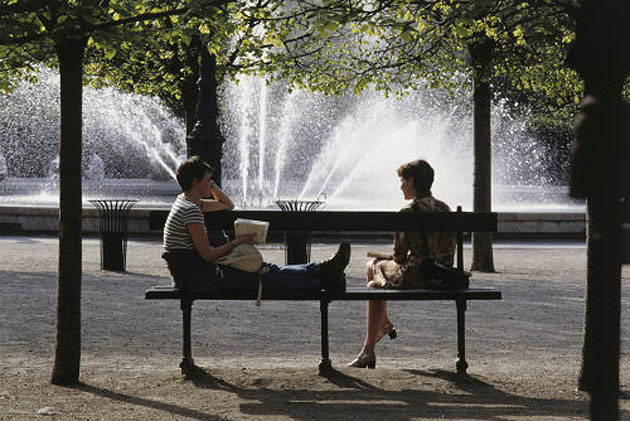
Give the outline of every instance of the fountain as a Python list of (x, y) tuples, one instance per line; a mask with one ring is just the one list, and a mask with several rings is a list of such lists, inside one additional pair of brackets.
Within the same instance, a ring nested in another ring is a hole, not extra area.
[[(328, 209), (396, 209), (403, 204), (395, 171), (401, 163), (420, 157), (427, 159), (436, 169), (434, 193), (451, 204), (462, 204), (465, 209), (472, 209), (472, 118), (470, 110), (470, 100), (465, 92), (452, 97), (440, 91), (417, 91), (402, 99), (384, 98), (381, 93), (368, 91), (360, 97), (331, 98), (302, 91), (289, 92), (280, 85), (267, 85), (256, 78), (244, 77), (238, 85), (228, 85), (223, 95), (225, 109), (234, 110), (223, 119), (223, 128), (226, 139), (224, 161), (224, 182), (236, 201), (246, 207), (267, 208), (280, 198), (313, 200), (323, 193), (327, 195)], [(557, 182), (549, 169), (554, 155), (545, 144), (526, 134), (524, 122), (510, 118), (503, 105), (499, 104), (493, 108), (493, 181), (494, 209), (499, 211), (538, 212), (543, 211), (562, 212), (583, 211), (583, 205), (570, 199), (566, 187)]]
[[(222, 128), (225, 138), (223, 164), (223, 186), (240, 208), (273, 209), (277, 200), (315, 201), (325, 195), (327, 209), (396, 210), (403, 204), (395, 171), (399, 164), (420, 157), (427, 159), (437, 170), (433, 193), (453, 206), (460, 204), (466, 209), (472, 209), (472, 120), (469, 94), (465, 92), (452, 96), (440, 91), (416, 91), (400, 100), (369, 91), (358, 97), (330, 97), (298, 90), (290, 91), (282, 84), (267, 84), (253, 77), (243, 77), (238, 84), (226, 83), (221, 94)], [(168, 207), (180, 189), (174, 179), (174, 169), (184, 153), (184, 125), (155, 100), (106, 88), (98, 89), (84, 88), (84, 199), (107, 198), (136, 198), (141, 200), (137, 208)], [(0, 204), (12, 206), (56, 206), (58, 193), (53, 162), (57, 159), (58, 139), (58, 74), (42, 67), (37, 84), (23, 82), (14, 93), (0, 98), (0, 154), (6, 165), (5, 177), (0, 176)], [(569, 199), (566, 188), (549, 176), (546, 146), (526, 134), (525, 123), (512, 119), (500, 104), (493, 108), (493, 208), (500, 212), (584, 212), (583, 204)]]
[[(94, 89), (87, 86), (84, 90), (83, 173), (84, 201), (104, 196), (118, 197), (143, 196), (147, 204), (161, 205), (180, 189), (174, 179), (174, 169), (185, 149), (183, 125), (162, 106), (152, 99), (137, 95), (124, 94), (112, 88)], [(58, 74), (48, 69), (39, 68), (39, 83), (23, 83), (12, 93), (0, 98), (0, 156), (4, 157), (7, 175), (0, 183), (0, 203), (12, 205), (55, 206), (58, 200), (57, 181), (59, 126), (59, 93)]]

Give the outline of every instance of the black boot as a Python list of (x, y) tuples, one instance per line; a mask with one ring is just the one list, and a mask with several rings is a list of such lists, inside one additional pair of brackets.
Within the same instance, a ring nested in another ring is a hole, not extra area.
[(346, 287), (346, 283), (344, 271), (350, 260), (351, 250), (349, 243), (341, 243), (335, 255), (331, 258), (321, 262), (319, 275), (323, 289), (330, 291), (343, 291)]

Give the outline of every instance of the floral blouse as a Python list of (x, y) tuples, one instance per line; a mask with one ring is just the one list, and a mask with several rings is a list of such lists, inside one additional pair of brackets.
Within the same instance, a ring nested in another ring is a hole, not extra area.
[[(454, 232), (398, 232), (394, 236), (394, 247), (392, 259), (375, 259), (374, 264), (374, 286), (392, 288), (420, 288), (424, 286), (424, 281), (420, 273), (420, 265), (424, 259), (430, 259), (452, 268), (456, 246), (456, 237)], [(400, 212), (449, 212), (450, 209), (447, 204), (431, 196), (419, 199), (415, 198), (409, 205), (402, 208)]]

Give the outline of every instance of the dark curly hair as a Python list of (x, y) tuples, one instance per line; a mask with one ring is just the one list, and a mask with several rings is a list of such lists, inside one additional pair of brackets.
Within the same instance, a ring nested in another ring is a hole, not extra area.
[(176, 171), (176, 179), (184, 192), (191, 188), (193, 180), (197, 180), (198, 181), (202, 179), (206, 172), (213, 172), (213, 168), (198, 156), (192, 156), (179, 165)]
[(431, 195), (431, 189), (434, 179), (434, 171), (427, 161), (418, 159), (401, 165), (397, 169), (398, 176), (407, 179), (413, 178), (413, 186), (416, 192), (417, 197), (422, 198)]

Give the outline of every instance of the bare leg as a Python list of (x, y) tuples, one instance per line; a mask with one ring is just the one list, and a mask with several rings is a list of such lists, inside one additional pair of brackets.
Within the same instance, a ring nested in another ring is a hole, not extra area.
[[(387, 302), (384, 300), (368, 300), (367, 305), (366, 332), (365, 341), (361, 352), (357, 358), (349, 364), (349, 366), (362, 368), (364, 367), (375, 368), (375, 356), (374, 351), (377, 341), (382, 335), (384, 326), (389, 323), (387, 312)], [(367, 268), (367, 277), (368, 287), (371, 287), (374, 276), (373, 265), (370, 261)]]
[(367, 322), (366, 335), (362, 353), (370, 353), (374, 352), (377, 340), (381, 334), (383, 328), (388, 322), (387, 305), (387, 301), (383, 300), (369, 300), (367, 306)]
[[(366, 330), (366, 335), (362, 353), (370, 353), (374, 352), (375, 347), (377, 340), (382, 334), (382, 330), (385, 325), (389, 323), (387, 311), (387, 302), (384, 300), (369, 300), (367, 303)], [(368, 283), (372, 281), (374, 276), (373, 265), (370, 261), (367, 268), (367, 279)]]

